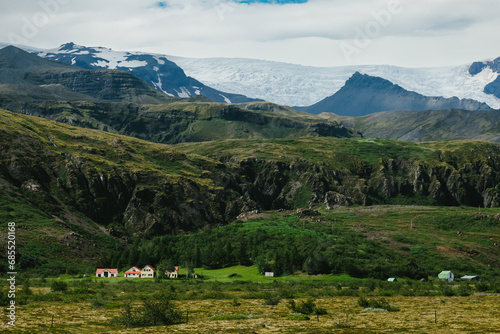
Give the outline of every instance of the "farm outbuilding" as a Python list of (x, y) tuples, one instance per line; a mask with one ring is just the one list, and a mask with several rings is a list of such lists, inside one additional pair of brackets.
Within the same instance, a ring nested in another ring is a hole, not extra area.
[(104, 278), (118, 277), (118, 269), (96, 269), (96, 277), (106, 277)]
[(140, 268), (133, 266), (135, 267), (130, 268), (129, 270), (125, 271), (124, 276), (126, 277), (133, 278), (137, 278), (141, 276), (141, 269), (138, 269)]
[(438, 278), (442, 280), (446, 280), (448, 282), (453, 282), (454, 280), (454, 274), (450, 271), (442, 271), (438, 276)]
[(176, 266), (174, 267), (174, 271), (167, 271), (165, 272), (165, 276), (168, 278), (177, 279), (179, 276), (179, 268), (180, 267)]

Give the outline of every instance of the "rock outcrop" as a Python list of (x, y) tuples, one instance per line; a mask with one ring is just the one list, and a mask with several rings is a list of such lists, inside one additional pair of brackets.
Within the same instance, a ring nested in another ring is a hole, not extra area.
[[(390, 158), (382, 153), (376, 161), (366, 160), (358, 153), (353, 152), (343, 157), (342, 168), (334, 169), (330, 162), (323, 162), (330, 152), (305, 149), (299, 156), (248, 158), (229, 153), (233, 144), (229, 143), (227, 153), (222, 145), (216, 158), (204, 158), (200, 155), (184, 154), (173, 148), (97, 132), (90, 137), (83, 135), (73, 135), (63, 126), (51, 121), (50, 134), (42, 133), (47, 126), (21, 121), (25, 116), (10, 114), (23, 124), (14, 126), (4, 111), (4, 122), (12, 125), (1, 129), (0, 176), (4, 189), (25, 199), (48, 214), (56, 216), (65, 211), (79, 212), (118, 235), (152, 236), (181, 231), (190, 231), (227, 224), (243, 212), (255, 210), (272, 210), (306, 208), (325, 205), (329, 210), (338, 206), (384, 204), (428, 204), (500, 207), (500, 146), (493, 143), (471, 142), (443, 152), (434, 150), (428, 161), (409, 157), (417, 152), (402, 152), (400, 158)], [(394, 144), (382, 141), (376, 145), (382, 152)], [(341, 145), (333, 139), (322, 138), (323, 145)], [(280, 151), (279, 141), (271, 143)], [(302, 145), (301, 139), (297, 139), (295, 145)], [(57, 127), (63, 129), (58, 135)]]

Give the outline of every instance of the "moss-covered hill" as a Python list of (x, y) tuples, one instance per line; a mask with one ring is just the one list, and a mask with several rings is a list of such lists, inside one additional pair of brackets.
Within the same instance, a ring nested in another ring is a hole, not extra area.
[[(429, 204), (498, 207), (500, 202), (500, 145), (483, 142), (447, 142), (419, 144), (379, 140), (322, 138), (314, 137), (279, 139), (229, 140), (168, 146), (100, 131), (84, 129), (39, 118), (0, 111), (0, 208), (2, 226), (8, 221), (17, 221), (21, 235), (20, 246), (27, 247), (25, 260), (39, 250), (72, 258), (96, 259), (121, 247), (132, 237), (147, 238), (229, 224), (242, 213), (254, 210), (276, 210), (314, 207), (332, 209), (338, 206), (379, 204)], [(33, 249), (30, 242), (38, 245)]]
[(361, 137), (359, 133), (335, 121), (328, 121), (291, 110), (282, 111), (268, 110), (261, 110), (266, 104), (254, 103), (250, 105), (230, 105), (210, 102), (192, 101), (179, 101), (156, 105), (145, 105), (133, 103), (104, 102), (102, 101), (84, 102), (78, 100), (71, 102), (62, 101), (50, 102), (27, 102), (20, 104), (5, 104), (5, 109), (25, 114), (42, 117), (64, 123), (86, 128), (103, 130), (108, 132), (121, 134), (159, 143), (172, 144), (184, 142), (197, 142), (226, 139), (280, 138), (309, 136), (338, 137)]
[(405, 141), (417, 142), (443, 140), (480, 140), (500, 142), (500, 110), (474, 111), (451, 109), (449, 110), (427, 111), (387, 111), (361, 117), (342, 117), (326, 113), (321, 115), (326, 119), (335, 120), (343, 123), (347, 127), (354, 128), (362, 133), (365, 137), (391, 139)]

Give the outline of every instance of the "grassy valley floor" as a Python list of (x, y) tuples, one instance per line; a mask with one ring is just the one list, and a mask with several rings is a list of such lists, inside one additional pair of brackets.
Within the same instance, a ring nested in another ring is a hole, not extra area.
[[(369, 313), (360, 313), (362, 309), (357, 303), (357, 297), (347, 297), (321, 298), (316, 300), (316, 304), (328, 310), (328, 315), (310, 316), (310, 320), (292, 320), (288, 318), (290, 312), (284, 301), (276, 306), (263, 305), (263, 300), (239, 300), (240, 306), (234, 306), (230, 300), (198, 300), (176, 301), (175, 305), (185, 314), (189, 311), (188, 323), (175, 325), (128, 329), (108, 324), (112, 318), (121, 312), (120, 308), (94, 308), (87, 302), (45, 302), (29, 304), (18, 309), (16, 327), (12, 328), (1, 327), (1, 333), (166, 333), (325, 333), (500, 333), (500, 295), (475, 295), (467, 297), (388, 297), (390, 304), (400, 308), (399, 312)], [(221, 319), (229, 320), (211, 320), (216, 315)]]

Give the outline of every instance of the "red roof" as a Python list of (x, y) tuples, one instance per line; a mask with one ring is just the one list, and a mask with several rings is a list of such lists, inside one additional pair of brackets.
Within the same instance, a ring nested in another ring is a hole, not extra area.
[(130, 274), (139, 274), (142, 272), (140, 271), (127, 271), (124, 273), (125, 275)]
[(155, 268), (154, 267), (150, 265), (146, 265), (143, 269), (147, 267), (150, 267), (154, 272), (155, 270)]
[(105, 272), (103, 271), (108, 271), (110, 273), (116, 273), (116, 274), (118, 273), (118, 269), (96, 269), (96, 274), (101, 273)]

